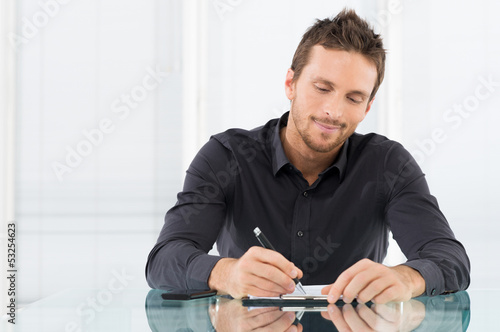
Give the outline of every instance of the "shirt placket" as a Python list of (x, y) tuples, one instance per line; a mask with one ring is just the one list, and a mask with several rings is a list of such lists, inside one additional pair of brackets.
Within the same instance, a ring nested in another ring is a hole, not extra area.
[[(291, 261), (306, 274), (307, 265), (308, 257), (310, 257), (310, 219), (311, 213), (310, 213), (312, 194), (311, 189), (303, 189), (298, 195), (295, 202), (294, 209), (292, 226), (291, 243), (292, 246), (291, 251)], [(307, 278), (302, 280), (306, 281)]]

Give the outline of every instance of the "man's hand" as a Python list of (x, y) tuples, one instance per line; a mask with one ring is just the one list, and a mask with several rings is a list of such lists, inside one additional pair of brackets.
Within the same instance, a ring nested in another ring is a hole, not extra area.
[(383, 332), (394, 331), (403, 332), (415, 330), (421, 324), (425, 317), (425, 305), (417, 300), (412, 300), (400, 303), (396, 302), (385, 304), (373, 304), (370, 308), (364, 304), (358, 304), (355, 308), (349, 304), (339, 307), (333, 304), (328, 305), (328, 311), (320, 313), (326, 320), (331, 320), (339, 331), (385, 331)]
[(295, 288), (295, 284), (293, 280), (296, 277), (301, 278), (303, 274), (301, 270), (279, 253), (272, 250), (259, 247), (251, 247), (243, 256), (238, 259), (226, 258), (221, 259), (214, 267), (210, 275), (208, 282), (210, 288), (229, 294), (235, 298), (240, 298), (248, 295), (261, 296), (278, 296), (282, 294), (292, 293)]
[(242, 305), (241, 301), (237, 300), (231, 300), (220, 298), (216, 304), (212, 305), (209, 309), (209, 315), (213, 326), (217, 332), (252, 331), (259, 331), (263, 332), (268, 331), (273, 332), (277, 331), (282, 332), (300, 332), (304, 329), (301, 324), (293, 325), (296, 317), (295, 313), (282, 311), (277, 307), (272, 307), (258, 308), (250, 310)]
[(328, 294), (328, 303), (335, 303), (343, 294), (343, 301), (350, 304), (356, 297), (358, 302), (365, 303), (371, 300), (373, 303), (385, 303), (395, 301), (399, 302), (403, 301), (407, 301), (414, 297), (421, 295), (425, 290), (425, 281), (419, 272), (407, 266), (401, 265), (393, 267), (388, 267), (372, 261), (368, 259), (363, 259), (344, 271), (333, 284), (322, 289), (322, 294)]

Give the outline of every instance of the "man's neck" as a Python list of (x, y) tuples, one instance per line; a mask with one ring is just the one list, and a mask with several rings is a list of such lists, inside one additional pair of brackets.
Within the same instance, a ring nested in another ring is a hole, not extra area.
[(286, 126), (280, 129), (280, 137), (285, 154), (292, 164), (299, 170), (310, 185), (312, 185), (318, 178), (319, 174), (333, 164), (337, 157), (342, 146), (338, 147), (333, 151), (326, 153), (322, 153), (311, 150), (304, 142), (298, 133), (294, 134), (288, 131)]

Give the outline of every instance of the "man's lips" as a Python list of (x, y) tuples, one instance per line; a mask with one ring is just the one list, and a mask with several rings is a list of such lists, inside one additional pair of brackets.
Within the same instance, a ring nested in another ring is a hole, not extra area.
[(327, 124), (323, 122), (319, 122), (318, 120), (313, 120), (316, 126), (322, 131), (328, 133), (332, 133), (341, 129), (343, 127), (340, 125)]

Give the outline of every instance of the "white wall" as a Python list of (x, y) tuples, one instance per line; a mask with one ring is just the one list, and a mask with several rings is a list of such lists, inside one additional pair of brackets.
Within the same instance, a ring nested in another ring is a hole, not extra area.
[[(182, 183), (180, 156), (182, 152), (178, 146), (179, 126), (181, 120), (180, 79), (180, 1), (96, 1), (74, 1), (54, 7), (52, 12), (42, 8), (37, 1), (19, 1), (19, 34), (27, 39), (19, 45), (17, 138), (16, 215), (19, 231), (19, 302), (29, 302), (69, 287), (106, 287), (114, 272), (125, 273), (133, 278), (128, 287), (145, 287), (144, 270), (147, 254), (156, 240), (166, 209), (175, 202), (175, 196)], [(39, 22), (36, 33), (29, 34), (25, 21), (33, 22), (44, 15), (51, 19), (44, 25)]]
[[(393, 1), (368, 2), (360, 1), (210, 1), (206, 2), (171, 0), (120, 1), (74, 0), (61, 5), (49, 15), (38, 1), (18, 1), (18, 35), (26, 39), (17, 49), (16, 178), (16, 220), (19, 230), (19, 301), (26, 303), (69, 287), (105, 287), (114, 273), (124, 271), (133, 278), (128, 287), (145, 287), (144, 268), (147, 254), (155, 242), (166, 212), (175, 202), (175, 195), (181, 189), (185, 162), (210, 135), (232, 127), (254, 128), (284, 112), (288, 106), (283, 87), (285, 74), (301, 36), (314, 19), (335, 15), (345, 4), (376, 24), (390, 45), (387, 78), (368, 117), (359, 129), (362, 133), (376, 131), (399, 140), (418, 157), (430, 184), (453, 228), (471, 256), (473, 272), (472, 288), (494, 287), (500, 276), (500, 269), (491, 263), (500, 247), (495, 238), (500, 229), (496, 222), (499, 217), (496, 164), (500, 159), (495, 132), (500, 92), (498, 85), (459, 121), (442, 118), (454, 104), (471, 103), (482, 78), (500, 82), (499, 47), (500, 26), (495, 17), (500, 5), (486, 0), (474, 3), (451, 1), (404, 1), (396, 7), (387, 5)], [(74, 149), (92, 149), (59, 178), (53, 168), (54, 162), (67, 164), (68, 147)], [(186, 31), (198, 31), (201, 50), (206, 57), (187, 57), (182, 51), (194, 46)], [(113, 126), (101, 139), (93, 132), (99, 143), (88, 145), (84, 132), (97, 128), (105, 118), (104, 129)], [(436, 128), (441, 128), (446, 138), (422, 151), (422, 142), (427, 142)], [(25, 22), (43, 18), (43, 13), (49, 20), (30, 30)], [(183, 140), (192, 130), (199, 137), (186, 149)], [(158, 87), (151, 88), (150, 71), (160, 71)], [(128, 106), (122, 99), (126, 94), (135, 94), (137, 105)], [(202, 19), (196, 24), (185, 8), (195, 8)], [(199, 70), (188, 75), (185, 61), (193, 61)], [(189, 101), (192, 113), (192, 119), (182, 114)], [(145, 79), (151, 89), (142, 89)], [(186, 92), (192, 90), (194, 103)], [(186, 120), (196, 122), (191, 128)], [(196, 88), (188, 86), (194, 79)]]
[(438, 198), (442, 209), (452, 226), (458, 238), (462, 241), (469, 253), (472, 267), (472, 279), (471, 288), (498, 288), (500, 271), (495, 254), (500, 251), (500, 243), (497, 239), (500, 232), (500, 208), (498, 204), (500, 176), (497, 168), (500, 161), (499, 139), (495, 129), (500, 120), (499, 108), (500, 104), (500, 46), (498, 42), (500, 35), (500, 24), (495, 15), (500, 9), (500, 3), (486, 0), (472, 3), (468, 1), (439, 1), (409, 2), (402, 13), (404, 18), (403, 33), (405, 37), (401, 49), (403, 60), (403, 142), (419, 161), (427, 176), (432, 191)]
[(11, 275), (11, 271), (17, 271), (15, 252), (16, 238), (14, 220), (15, 213), (14, 206), (15, 187), (14, 182), (15, 163), (14, 158), (15, 127), (16, 77), (15, 69), (16, 57), (15, 51), (11, 48), (7, 38), (8, 34), (13, 32), (15, 27), (15, 2), (10, 0), (5, 0), (0, 3), (0, 126), (0, 228), (0, 245), (3, 253), (0, 258), (0, 295), (0, 307), (5, 308), (13, 296), (15, 291), (7, 277)]

